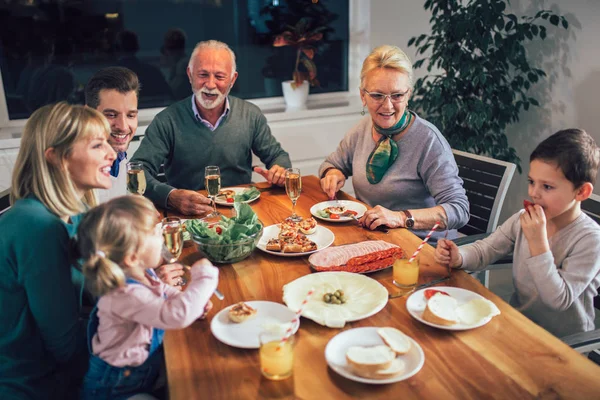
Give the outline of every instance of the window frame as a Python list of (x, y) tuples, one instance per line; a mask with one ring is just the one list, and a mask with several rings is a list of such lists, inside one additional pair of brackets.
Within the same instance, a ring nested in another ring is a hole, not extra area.
[[(362, 62), (370, 51), (370, 10), (371, 0), (350, 0), (349, 7), (350, 14), (349, 18), (348, 91), (328, 93), (309, 95), (309, 103), (322, 104), (324, 108), (329, 104), (338, 102), (349, 101), (356, 97), (359, 89)], [(10, 139), (19, 138), (27, 119), (9, 119), (9, 116), (1, 70), (0, 72), (0, 139)], [(247, 99), (260, 107), (263, 112), (268, 114), (270, 110), (280, 109), (286, 106), (283, 97), (272, 97), (268, 98)], [(150, 108), (140, 109), (138, 117), (141, 126), (147, 125), (164, 107)]]

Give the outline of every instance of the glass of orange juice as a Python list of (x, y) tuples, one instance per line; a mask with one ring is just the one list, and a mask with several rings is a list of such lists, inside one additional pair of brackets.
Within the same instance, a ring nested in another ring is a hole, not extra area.
[(393, 266), (393, 283), (397, 286), (404, 289), (414, 289), (418, 283), (419, 271), (419, 259), (415, 258), (411, 263), (408, 259), (401, 258), (403, 259), (395, 259)]
[(279, 332), (266, 331), (259, 334), (260, 348), (259, 352), (260, 358), (260, 366), (262, 374), (267, 378), (273, 380), (282, 380), (291, 376), (293, 371), (293, 355), (295, 339), (293, 334), (286, 340), (282, 342), (283, 334)]

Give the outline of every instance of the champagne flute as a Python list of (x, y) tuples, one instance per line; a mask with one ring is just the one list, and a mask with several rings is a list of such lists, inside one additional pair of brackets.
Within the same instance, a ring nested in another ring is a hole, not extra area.
[[(164, 242), (162, 252), (162, 256), (165, 262), (170, 264), (176, 262), (181, 254), (183, 247), (183, 231), (181, 219), (177, 217), (167, 217), (162, 220), (161, 226)], [(183, 286), (186, 282), (185, 280), (182, 276), (178, 284)]]
[(216, 197), (219, 193), (221, 188), (221, 183), (220, 170), (218, 166), (206, 166), (205, 169), (205, 186), (208, 196), (212, 201), (213, 211), (205, 217), (216, 217), (221, 215), (217, 210), (215, 201)]
[(292, 215), (286, 219), (297, 223), (303, 219), (295, 213), (295, 208), (297, 200), (300, 196), (302, 189), (302, 183), (301, 176), (299, 168), (287, 168), (285, 174), (285, 184), (286, 192), (288, 196), (292, 202)]
[(143, 195), (146, 189), (147, 184), (142, 162), (129, 162), (126, 164), (127, 170), (127, 189), (129, 193)]

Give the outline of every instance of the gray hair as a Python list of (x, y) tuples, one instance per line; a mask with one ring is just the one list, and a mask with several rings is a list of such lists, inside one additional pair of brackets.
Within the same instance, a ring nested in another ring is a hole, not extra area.
[(409, 80), (410, 89), (413, 89), (414, 79), (414, 75), (411, 60), (401, 49), (395, 46), (387, 45), (383, 45), (374, 49), (364, 61), (363, 64), (360, 76), (361, 84), (361, 88), (364, 88), (364, 80), (367, 74), (371, 71), (378, 68), (386, 68), (393, 69), (406, 74)]
[(196, 45), (190, 57), (188, 65), (189, 69), (193, 69), (193, 64), (196, 57), (199, 51), (206, 49), (226, 50), (230, 55), (232, 62), (232, 70), (231, 75), (233, 76), (237, 70), (236, 65), (236, 58), (235, 54), (227, 44), (223, 42), (215, 40), (209, 40), (200, 42)]

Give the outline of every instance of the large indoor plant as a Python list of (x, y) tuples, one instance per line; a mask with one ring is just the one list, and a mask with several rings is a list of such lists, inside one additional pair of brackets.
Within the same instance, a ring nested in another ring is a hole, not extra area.
[(414, 68), (421, 68), (425, 63), (429, 74), (416, 81), (411, 107), (440, 128), (452, 147), (458, 149), (516, 163), (521, 172), (520, 160), (514, 148), (510, 147), (505, 133), (508, 125), (517, 122), (522, 109), (528, 110), (530, 106), (539, 106), (538, 100), (527, 95), (531, 86), (546, 76), (544, 71), (531, 63), (525, 44), (529, 41), (546, 38), (548, 24), (568, 28), (567, 19), (548, 10), (540, 10), (533, 16), (517, 16), (507, 11), (508, 0), (426, 0), (424, 8), (431, 11), (431, 33), (411, 38), (407, 45), (417, 47), (417, 54), (427, 56), (414, 62)]

